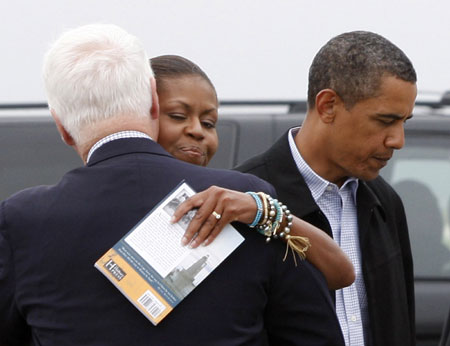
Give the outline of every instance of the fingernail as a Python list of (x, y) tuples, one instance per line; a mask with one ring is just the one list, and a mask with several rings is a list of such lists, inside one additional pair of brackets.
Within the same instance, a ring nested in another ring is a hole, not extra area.
[(193, 249), (194, 248), (197, 246), (197, 242), (195, 240), (193, 241), (189, 244), (189, 248)]
[(209, 240), (205, 240), (202, 244), (202, 246), (206, 246), (209, 245)]
[(171, 225), (172, 224), (175, 223), (175, 218), (173, 215), (170, 220)]
[(181, 245), (184, 246), (188, 243), (188, 241), (187, 237), (183, 236), (181, 240)]

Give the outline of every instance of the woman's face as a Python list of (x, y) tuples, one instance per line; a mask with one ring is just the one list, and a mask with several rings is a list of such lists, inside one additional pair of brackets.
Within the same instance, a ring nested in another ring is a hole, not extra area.
[(218, 103), (215, 91), (209, 83), (200, 76), (192, 75), (170, 78), (166, 78), (162, 81), (163, 85), (158, 85), (158, 93), (160, 105), (160, 121), (158, 142), (168, 152), (178, 159), (199, 165), (206, 166), (218, 148), (218, 138), (216, 130), (216, 124), (218, 116)]

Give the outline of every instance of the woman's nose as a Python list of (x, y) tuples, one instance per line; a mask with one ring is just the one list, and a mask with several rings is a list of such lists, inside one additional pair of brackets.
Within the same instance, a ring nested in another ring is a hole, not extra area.
[(187, 125), (186, 130), (187, 134), (197, 139), (201, 139), (204, 138), (203, 128), (201, 123), (199, 119), (192, 119)]

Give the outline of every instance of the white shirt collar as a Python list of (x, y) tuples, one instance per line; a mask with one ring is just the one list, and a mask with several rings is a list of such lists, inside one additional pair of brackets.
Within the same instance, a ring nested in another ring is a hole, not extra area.
[(336, 184), (330, 182), (320, 176), (315, 172), (312, 169), (306, 162), (301, 155), (296, 145), (294, 138), (299, 131), (300, 127), (291, 128), (288, 134), (288, 139), (291, 152), (294, 160), (299, 171), (302, 175), (315, 201), (319, 199), (329, 186), (334, 189), (340, 190), (349, 188), (351, 189), (353, 198), (356, 204), (356, 194), (358, 186), (358, 179), (354, 177), (351, 177), (346, 180), (340, 189), (338, 188)]
[(130, 138), (144, 138), (148, 139), (153, 140), (150, 136), (142, 132), (138, 131), (119, 131), (121, 132), (114, 133), (107, 136), (101, 139), (94, 144), (89, 151), (86, 162), (89, 162), (90, 159), (95, 150), (96, 150), (106, 143), (119, 139)]

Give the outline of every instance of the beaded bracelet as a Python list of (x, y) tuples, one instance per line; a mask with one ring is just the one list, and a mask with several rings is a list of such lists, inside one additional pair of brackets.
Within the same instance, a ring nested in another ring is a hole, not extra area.
[(263, 203), (261, 200), (260, 196), (254, 192), (249, 191), (245, 193), (249, 194), (255, 200), (257, 207), (257, 213), (252, 223), (248, 225), (250, 226), (248, 227), (254, 227), (260, 222), (263, 211)]
[(268, 203), (266, 198), (266, 194), (262, 192), (258, 192), (257, 194), (260, 198), (262, 202), (263, 206), (263, 213), (262, 218), (259, 223), (262, 224), (266, 223), (268, 219), (269, 215), (268, 214)]
[(266, 197), (269, 199), (269, 204), (273, 205), (275, 210), (275, 214), (274, 219), (271, 226), (270, 235), (271, 236), (266, 239), (267, 243), (271, 238), (276, 239), (280, 236), (277, 233), (279, 229), (281, 226), (283, 219), (285, 210), (287, 210), (287, 208), (284, 209), (282, 208), (284, 205), (276, 199), (274, 199), (269, 196)]
[(274, 229), (273, 228), (275, 221), (275, 220), (277, 213), (274, 201), (269, 195), (263, 194), (262, 195), (263, 199), (266, 201), (265, 205), (267, 206), (265, 214), (267, 214), (267, 218), (263, 221), (265, 222), (260, 222), (257, 227), (258, 232), (266, 236), (266, 242), (270, 241), (270, 239), (273, 234)]
[[(295, 264), (297, 266), (296, 254), (302, 259), (306, 259), (306, 252), (309, 248), (311, 246), (308, 238), (300, 236), (291, 236), (290, 234), (293, 221), (293, 217), (287, 206), (277, 200), (266, 194), (261, 192), (257, 193), (248, 192), (254, 199), (258, 207), (258, 211), (250, 227), (255, 227), (258, 232), (266, 236), (266, 242), (270, 242), (270, 240), (279, 238), (287, 242), (286, 251), (283, 261), (286, 260), (289, 249), (291, 249)], [(285, 220), (285, 225), (282, 231), (280, 233), (279, 231), (283, 223)]]

